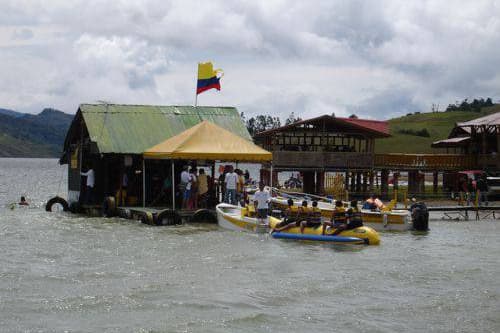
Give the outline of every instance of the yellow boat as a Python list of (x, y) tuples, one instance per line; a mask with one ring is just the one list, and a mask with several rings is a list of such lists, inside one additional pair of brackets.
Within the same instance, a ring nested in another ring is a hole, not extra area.
[[(412, 226), (409, 211), (407, 210), (390, 209), (381, 211), (376, 211), (361, 209), (364, 225), (372, 228), (378, 231), (405, 231), (411, 229)], [(335, 202), (332, 203), (323, 201), (318, 201), (318, 206), (321, 211), (322, 217), (329, 220), (332, 216)], [(272, 197), (271, 201), (274, 207), (283, 210), (287, 209), (287, 198), (280, 196)], [(294, 205), (291, 209), (295, 209), (302, 204), (302, 200), (294, 198)], [(308, 207), (312, 207), (312, 201), (307, 199), (308, 203)], [(349, 204), (348, 202), (344, 202), (344, 206)], [(391, 209), (391, 203), (387, 206)]]
[[(269, 230), (267, 226), (259, 225), (257, 218), (254, 217), (254, 211), (253, 206), (245, 207), (244, 208), (228, 204), (223, 203), (216, 206), (217, 217), (219, 226), (227, 229), (239, 231), (247, 231), (256, 232), (265, 230)], [(372, 245), (378, 245), (380, 242), (379, 234), (373, 229), (365, 226), (349, 230), (345, 230), (338, 235), (345, 238), (351, 237), (360, 239), (363, 242), (357, 242)], [(321, 236), (322, 232), (322, 228), (320, 227), (315, 229), (311, 228), (304, 228), (304, 235), (312, 235)], [(294, 227), (278, 233), (283, 234), (290, 234), (301, 235), (300, 228), (298, 227)], [(271, 216), (268, 219), (269, 227), (273, 229), (282, 219)], [(336, 229), (327, 229), (326, 235), (332, 238), (336, 236), (330, 236)]]

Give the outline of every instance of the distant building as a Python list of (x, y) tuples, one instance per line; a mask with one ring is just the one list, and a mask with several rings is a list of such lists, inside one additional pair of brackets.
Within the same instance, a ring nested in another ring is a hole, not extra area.
[(431, 147), (444, 149), (449, 153), (453, 153), (473, 155), (475, 159), (475, 164), (477, 168), (492, 171), (496, 171), (500, 170), (500, 159), (498, 155), (500, 148), (500, 111), (480, 118), (465, 122), (457, 123), (451, 132), (447, 139), (440, 140), (433, 143)]

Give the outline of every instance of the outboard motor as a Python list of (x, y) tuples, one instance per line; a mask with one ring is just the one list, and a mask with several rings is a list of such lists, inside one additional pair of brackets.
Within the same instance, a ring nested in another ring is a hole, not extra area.
[(429, 214), (428, 210), (425, 204), (421, 202), (419, 202), (414, 204), (410, 207), (413, 227), (414, 230), (421, 231), (427, 231), (429, 230), (428, 226)]

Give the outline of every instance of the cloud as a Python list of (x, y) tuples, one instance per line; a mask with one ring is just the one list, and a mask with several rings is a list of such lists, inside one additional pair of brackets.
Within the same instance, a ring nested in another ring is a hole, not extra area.
[(167, 53), (164, 47), (160, 46), (151, 46), (145, 41), (132, 38), (113, 36), (109, 38), (103, 37), (97, 37), (85, 34), (74, 43), (74, 51), (77, 56), (80, 71), (82, 76), (104, 76), (118, 74), (122, 74), (129, 87), (133, 89), (151, 88), (155, 89), (155, 75), (164, 74), (168, 67)]
[(34, 36), (34, 34), (32, 30), (25, 28), (21, 29), (16, 29), (13, 33), (11, 38), (14, 40), (29, 40), (33, 38)]
[(59, 107), (73, 113), (79, 103), (104, 99), (124, 103), (193, 104), (196, 67), (198, 61), (213, 60), (216, 66), (225, 69), (221, 92), (208, 92), (198, 97), (201, 104), (233, 105), (248, 114), (271, 113), (285, 117), (292, 112), (304, 118), (332, 112), (341, 115), (357, 114), (377, 119), (419, 110), (426, 111), (432, 103), (443, 105), (465, 98), (484, 97), (500, 98), (500, 50), (494, 46), (500, 44), (500, 6), (493, 0), (436, 2), (423, 0), (395, 1), (342, 1), (320, 0), (307, 2), (277, 0), (263, 1), (163, 1), (159, 0), (119, 1), (80, 0), (70, 2), (55, 0), (48, 3), (40, 1), (4, 0), (0, 14), (0, 71), (4, 74), (0, 86), (0, 99), (2, 106), (35, 113), (47, 106)]

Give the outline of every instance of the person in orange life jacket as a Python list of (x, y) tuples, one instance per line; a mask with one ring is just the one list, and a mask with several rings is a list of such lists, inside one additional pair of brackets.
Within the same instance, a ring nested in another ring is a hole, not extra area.
[(335, 208), (334, 208), (331, 220), (323, 223), (323, 228), (322, 233), (324, 236), (326, 229), (326, 227), (329, 226), (335, 228), (337, 228), (346, 222), (346, 214), (345, 209), (341, 200), (337, 200), (335, 203)]
[(294, 215), (292, 209), (293, 204), (293, 200), (288, 198), (288, 207), (286, 212), (287, 216), (285, 217), (284, 221), (279, 223), (273, 231), (281, 231), (286, 230), (293, 227), (300, 226), (303, 219), (303, 217), (307, 215), (307, 201), (303, 201), (301, 206), (298, 207), (297, 211)]
[(345, 230), (349, 230), (357, 228), (363, 226), (362, 218), (362, 214), (357, 205), (357, 200), (353, 200), (352, 202), (351, 200), (351, 207), (346, 213), (346, 215), (347, 223), (344, 223), (336, 227), (336, 230), (331, 234), (333, 235), (337, 235), (341, 233), (341, 232)]
[(313, 201), (312, 206), (312, 210), (308, 215), (307, 219), (305, 221), (301, 221), (300, 224), (300, 230), (302, 234), (303, 232), (306, 227), (311, 228), (317, 228), (322, 225), (321, 218), (321, 211), (318, 207), (318, 203), (317, 201)]

